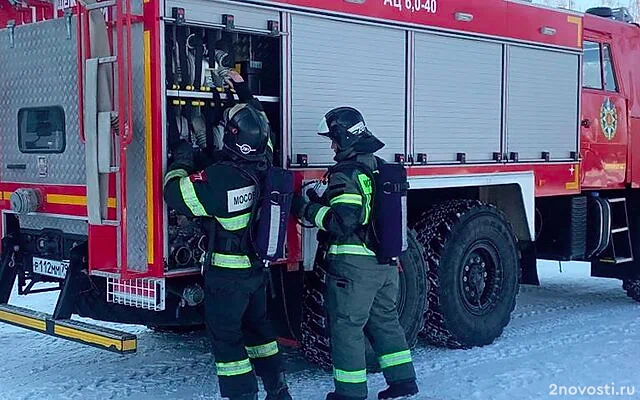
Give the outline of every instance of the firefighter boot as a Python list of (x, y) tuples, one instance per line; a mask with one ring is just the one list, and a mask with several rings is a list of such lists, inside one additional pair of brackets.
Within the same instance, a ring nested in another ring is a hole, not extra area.
[(410, 380), (390, 384), (386, 390), (381, 391), (378, 395), (378, 400), (388, 400), (401, 398), (411, 396), (417, 394), (419, 390), (415, 380)]
[(328, 393), (325, 400), (366, 400), (366, 397), (358, 397), (346, 396), (338, 394), (334, 392), (329, 392), (331, 393)]
[(265, 400), (292, 400), (286, 381), (284, 372), (279, 372), (278, 374), (274, 375), (267, 376), (262, 378), (265, 391), (267, 392), (267, 396)]

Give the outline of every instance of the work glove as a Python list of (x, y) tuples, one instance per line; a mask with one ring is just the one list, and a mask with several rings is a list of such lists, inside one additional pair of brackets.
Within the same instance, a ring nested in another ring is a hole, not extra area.
[(188, 142), (182, 139), (177, 145), (172, 152), (173, 162), (172, 169), (180, 168), (184, 169), (188, 172), (192, 172), (195, 168), (194, 161), (194, 153), (192, 145)]
[(292, 200), (291, 211), (295, 216), (301, 219), (305, 219), (305, 214), (308, 204), (307, 200), (305, 200), (303, 196), (298, 194), (295, 194)]
[(323, 197), (327, 188), (326, 181), (320, 180), (311, 185), (305, 192), (306, 195), (310, 202), (325, 205), (326, 201)]
[(308, 198), (310, 202), (315, 203), (322, 203), (322, 199), (321, 197), (314, 188), (311, 188), (306, 191), (307, 198)]

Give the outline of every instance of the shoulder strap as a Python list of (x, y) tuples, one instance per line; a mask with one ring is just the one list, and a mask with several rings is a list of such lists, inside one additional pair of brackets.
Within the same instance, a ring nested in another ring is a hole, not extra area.
[(340, 172), (346, 172), (351, 169), (359, 170), (366, 174), (372, 181), (372, 185), (374, 182), (374, 171), (366, 164), (362, 162), (357, 160), (353, 161), (352, 159), (348, 161), (344, 161), (337, 164), (329, 168), (328, 174)]
[(348, 161), (342, 161), (328, 168), (328, 173), (331, 174), (339, 172), (345, 172), (350, 169), (359, 169), (366, 173), (372, 172), (370, 168), (365, 164), (361, 162), (357, 161), (350, 160)]

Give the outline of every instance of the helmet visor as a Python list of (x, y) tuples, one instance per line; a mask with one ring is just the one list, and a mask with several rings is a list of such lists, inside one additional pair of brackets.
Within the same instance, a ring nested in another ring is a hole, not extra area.
[(319, 124), (317, 129), (317, 133), (320, 135), (324, 135), (324, 136), (328, 135), (330, 131), (327, 122), (326, 117), (323, 117)]

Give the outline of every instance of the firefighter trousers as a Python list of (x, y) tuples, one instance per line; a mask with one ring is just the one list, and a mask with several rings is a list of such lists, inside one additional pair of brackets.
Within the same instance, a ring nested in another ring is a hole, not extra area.
[(244, 269), (232, 269), (212, 267), (205, 271), (205, 316), (207, 329), (211, 337), (220, 390), (223, 397), (233, 398), (237, 396), (258, 392), (256, 375), (267, 381), (273, 380), (283, 369), (274, 329), (267, 318), (266, 305), (266, 286), (268, 278), (265, 268), (255, 267)]
[(400, 324), (396, 304), (399, 287), (399, 273), (397, 268), (389, 265), (380, 265), (375, 257), (354, 255), (330, 255), (327, 259), (327, 298), (326, 302), (332, 343), (332, 354), (336, 394), (358, 398), (367, 398), (366, 360), (365, 351), (365, 335), (369, 340), (378, 358), (387, 383), (392, 384), (416, 379), (410, 351), (408, 348), (404, 331)]

